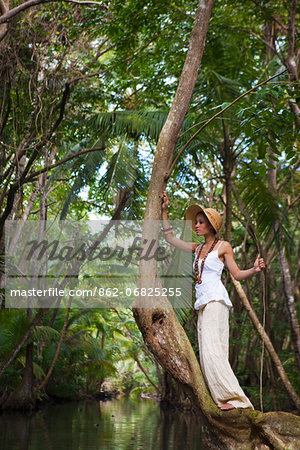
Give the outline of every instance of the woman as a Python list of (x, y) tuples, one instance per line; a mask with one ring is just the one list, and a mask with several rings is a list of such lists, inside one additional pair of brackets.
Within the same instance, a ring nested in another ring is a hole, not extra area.
[(221, 280), (224, 263), (236, 280), (244, 280), (261, 271), (265, 266), (263, 258), (258, 255), (253, 267), (246, 270), (240, 270), (235, 261), (233, 251), (229, 242), (219, 240), (216, 235), (221, 227), (222, 220), (220, 214), (215, 210), (211, 208), (206, 209), (198, 205), (191, 205), (186, 212), (186, 219), (192, 221), (192, 227), (198, 236), (203, 236), (206, 241), (202, 244), (187, 242), (177, 238), (173, 234), (173, 229), (168, 220), (167, 211), (169, 200), (165, 191), (163, 192), (162, 209), (163, 232), (167, 242), (184, 251), (195, 253), (194, 269), (196, 282), (196, 294), (195, 309), (199, 310), (197, 328), (201, 369), (213, 399), (221, 410), (228, 410), (236, 408), (253, 408), (253, 406), (242, 390), (233, 372), (228, 360), (229, 338), (229, 327), (228, 322), (229, 310), (233, 307), (228, 294)]

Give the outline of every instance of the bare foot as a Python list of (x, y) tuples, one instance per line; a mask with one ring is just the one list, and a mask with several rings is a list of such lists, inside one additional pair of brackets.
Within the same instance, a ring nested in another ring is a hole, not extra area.
[(228, 403), (224, 403), (226, 404), (221, 404), (217, 405), (220, 409), (226, 411), (228, 410), (235, 409), (235, 408), (232, 404)]

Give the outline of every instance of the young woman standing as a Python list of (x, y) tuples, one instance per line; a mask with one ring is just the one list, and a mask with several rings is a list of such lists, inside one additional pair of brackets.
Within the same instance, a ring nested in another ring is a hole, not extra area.
[(219, 240), (216, 235), (221, 227), (222, 220), (220, 214), (212, 208), (204, 208), (198, 205), (191, 205), (186, 212), (186, 220), (192, 221), (192, 227), (198, 236), (204, 236), (205, 243), (201, 244), (184, 241), (174, 236), (173, 229), (168, 220), (167, 211), (169, 200), (165, 191), (163, 192), (162, 211), (163, 232), (167, 242), (180, 249), (187, 252), (195, 253), (194, 265), (196, 300), (194, 306), (198, 313), (197, 329), (201, 369), (212, 398), (221, 410), (229, 410), (235, 408), (253, 408), (253, 406), (242, 390), (237, 379), (234, 374), (228, 360), (229, 346), (229, 311), (232, 307), (227, 291), (221, 280), (221, 275), (225, 265), (236, 280), (243, 280), (250, 277), (259, 272), (265, 267), (264, 260), (258, 256), (252, 268), (245, 270), (240, 270), (235, 261), (233, 251), (229, 242)]

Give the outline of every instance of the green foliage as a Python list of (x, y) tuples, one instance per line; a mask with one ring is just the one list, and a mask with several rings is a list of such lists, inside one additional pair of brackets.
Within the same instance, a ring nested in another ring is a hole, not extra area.
[(46, 343), (54, 341), (56, 341), (59, 339), (60, 333), (56, 330), (53, 328), (49, 326), (37, 326), (33, 329), (32, 336), (33, 341), (37, 342)]
[(3, 361), (16, 346), (19, 342), (24, 333), (27, 329), (29, 324), (29, 320), (24, 310), (7, 310), (3, 309), (5, 310), (1, 310), (0, 319), (0, 357)]
[(91, 120), (95, 122), (95, 128), (106, 138), (112, 139), (122, 136), (126, 136), (137, 140), (142, 134), (151, 140), (157, 141), (162, 128), (167, 117), (168, 111), (142, 110), (126, 110), (124, 111), (118, 111), (105, 113), (101, 113)]
[(285, 208), (285, 205), (279, 203), (278, 198), (273, 195), (272, 194), (263, 180), (263, 176), (259, 172), (255, 173), (247, 167), (246, 170), (241, 173), (242, 180), (240, 185), (241, 193), (244, 202), (250, 215), (255, 214), (255, 221), (257, 224), (257, 230), (259, 234), (263, 239), (267, 239), (274, 230), (274, 225), (277, 224), (284, 230), (285, 237), (289, 237), (288, 228), (288, 214)]

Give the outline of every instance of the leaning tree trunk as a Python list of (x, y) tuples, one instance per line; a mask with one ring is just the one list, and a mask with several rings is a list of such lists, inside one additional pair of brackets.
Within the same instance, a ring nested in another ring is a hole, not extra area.
[[(133, 311), (135, 319), (146, 343), (162, 366), (181, 385), (183, 390), (190, 398), (195, 408), (201, 411), (207, 419), (222, 442), (222, 448), (237, 448), (242, 449), (253, 448), (254, 444), (265, 444), (265, 448), (297, 448), (300, 437), (300, 418), (286, 413), (274, 412), (263, 414), (257, 411), (238, 409), (224, 412), (220, 411), (212, 400), (204, 382), (199, 365), (192, 347), (169, 302), (165, 297), (155, 297), (155, 302), (150, 298), (139, 296), (136, 300)], [(161, 132), (156, 151), (152, 172), (146, 208), (143, 234), (143, 238), (157, 241), (161, 204), (162, 193), (168, 177), (176, 143), (193, 91), (204, 49), (206, 35), (213, 5), (213, 0), (200, 0), (186, 58), (175, 97), (166, 122)], [(157, 264), (154, 258), (147, 261), (141, 258), (139, 287), (162, 287), (157, 274)]]

